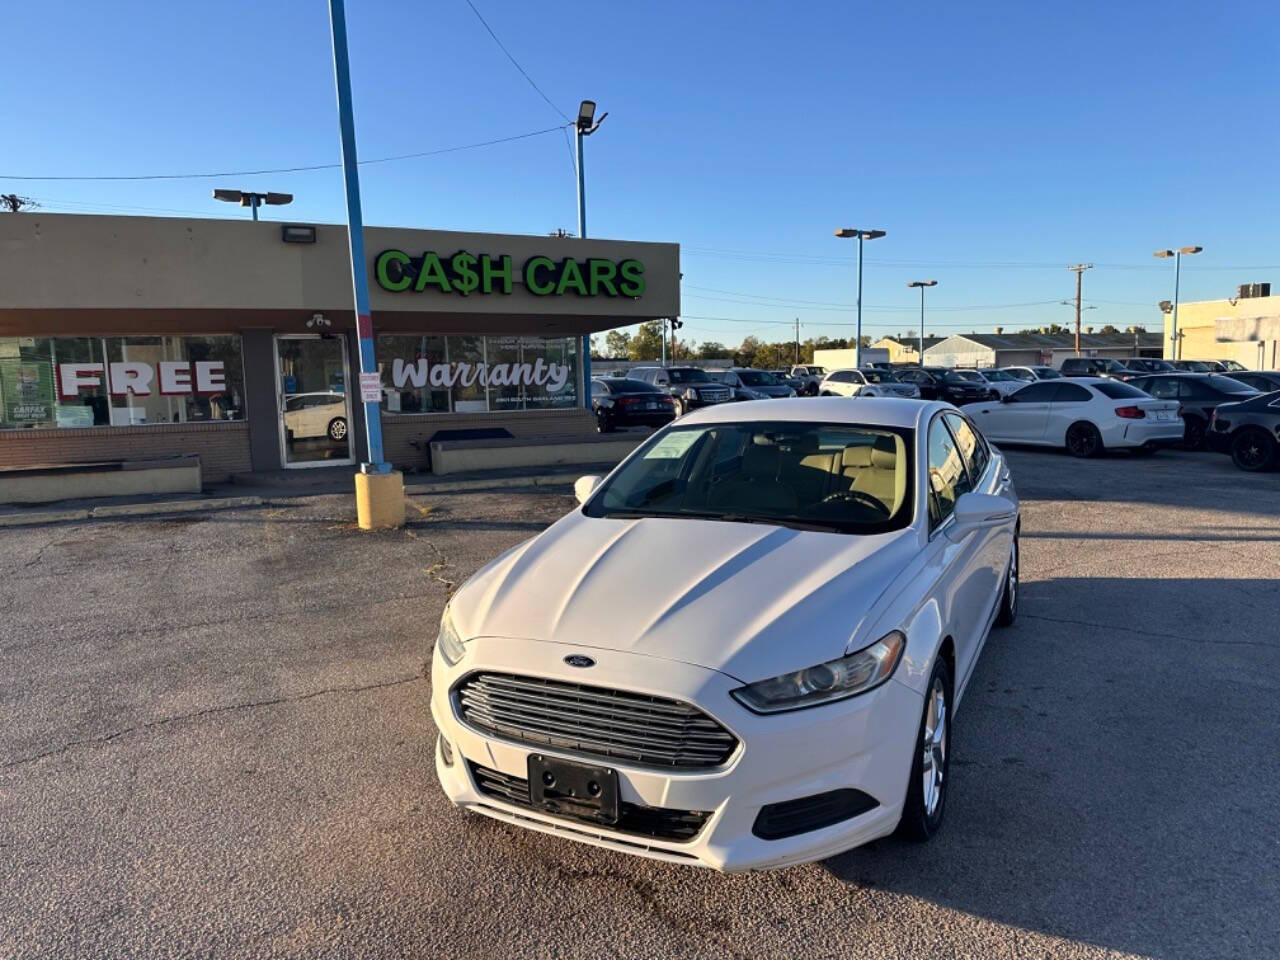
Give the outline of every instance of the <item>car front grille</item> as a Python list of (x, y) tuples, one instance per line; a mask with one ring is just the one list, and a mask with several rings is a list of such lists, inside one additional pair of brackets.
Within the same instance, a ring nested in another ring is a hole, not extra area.
[(576, 754), (662, 768), (703, 768), (722, 765), (737, 748), (737, 739), (713, 719), (691, 705), (673, 699), (541, 678), (487, 672), (469, 675), (454, 689), (454, 702), (463, 721), (477, 730), (523, 743), (562, 750)]
[[(693, 839), (702, 828), (710, 815), (710, 811), (693, 811), (645, 806), (622, 801), (619, 806), (619, 821), (607, 828), (625, 833), (670, 841), (681, 842)], [(468, 761), (468, 766), (478, 790), (489, 797), (527, 809), (536, 809), (531, 802), (527, 779), (509, 775)], [(576, 817), (560, 811), (555, 816), (575, 820), (598, 826), (598, 822), (587, 818)]]
[(712, 403), (727, 402), (730, 397), (730, 391), (726, 388), (711, 388), (701, 387), (696, 390), (701, 401)]

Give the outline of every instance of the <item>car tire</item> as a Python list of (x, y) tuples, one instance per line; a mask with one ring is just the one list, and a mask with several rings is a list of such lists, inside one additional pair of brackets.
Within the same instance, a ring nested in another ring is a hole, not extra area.
[(949, 780), (950, 730), (952, 691), (951, 671), (946, 661), (938, 655), (927, 685), (918, 733), (914, 742), (910, 777), (902, 816), (898, 826), (898, 833), (908, 839), (922, 842), (930, 839), (941, 829)]
[(347, 437), (348, 431), (348, 426), (345, 418), (338, 417), (329, 422), (326, 432), (327, 436), (333, 441), (338, 442), (344, 441)]
[(999, 607), (995, 621), (995, 625), (999, 627), (1005, 627), (1013, 624), (1017, 617), (1019, 597), (1020, 555), (1019, 538), (1018, 531), (1015, 530), (1011, 551), (1009, 565), (1007, 569)]
[(1189, 450), (1201, 450), (1205, 444), (1205, 436), (1207, 424), (1203, 418), (1193, 415), (1184, 417), (1184, 435), (1183, 446)]
[(826, 397), (830, 397), (836, 395), (829, 391), (822, 391), (820, 396)]
[(803, 389), (806, 396), (814, 396), (818, 395), (818, 387), (816, 383), (810, 383)]
[(678, 418), (686, 414), (688, 411), (686, 402), (681, 398), (674, 398), (675, 417)]
[(1265, 430), (1254, 428), (1246, 428), (1237, 432), (1231, 441), (1230, 452), (1233, 463), (1238, 469), (1250, 472), (1258, 472), (1268, 470), (1276, 463), (1277, 447), (1276, 443)]
[(1101, 435), (1096, 426), (1086, 421), (1081, 421), (1071, 425), (1066, 432), (1065, 445), (1067, 452), (1074, 456), (1081, 458), (1089, 458), (1094, 457), (1102, 453), (1104, 448)]

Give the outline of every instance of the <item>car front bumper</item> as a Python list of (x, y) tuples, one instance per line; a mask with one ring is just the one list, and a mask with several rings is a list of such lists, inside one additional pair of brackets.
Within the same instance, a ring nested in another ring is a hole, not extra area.
[[(892, 679), (873, 691), (838, 703), (769, 716), (753, 715), (729, 695), (741, 682), (707, 668), (633, 654), (539, 641), (481, 638), (467, 642), (464, 660), (450, 668), (437, 653), (433, 658), (431, 712), (441, 735), (450, 744), (452, 762), (446, 762), (442, 748), (436, 747), (436, 772), (447, 797), (460, 807), (520, 826), (632, 854), (732, 871), (763, 869), (820, 859), (891, 833), (900, 819), (921, 718), (921, 694)], [(521, 674), (677, 699), (697, 706), (738, 737), (738, 746), (723, 766), (677, 770), (659, 769), (512, 741), (473, 728), (461, 720), (451, 692), (457, 682), (472, 673), (487, 671)], [(473, 764), (524, 782), (532, 753), (616, 769), (621, 802), (665, 810), (707, 812), (707, 819), (694, 838), (682, 842), (645, 836), (551, 814), (480, 790)], [(838, 823), (782, 839), (764, 840), (752, 831), (762, 807), (846, 788), (860, 790), (878, 803), (871, 809)], [(586, 650), (598, 661), (588, 672), (565, 664), (564, 656)]]

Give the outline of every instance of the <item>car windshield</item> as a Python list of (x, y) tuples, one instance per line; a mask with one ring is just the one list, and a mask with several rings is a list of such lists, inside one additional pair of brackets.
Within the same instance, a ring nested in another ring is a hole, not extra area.
[(738, 376), (745, 385), (750, 386), (776, 386), (777, 382), (773, 375), (765, 371), (753, 370), (738, 371)]
[(1243, 372), (1247, 370), (1247, 368), (1237, 361), (1231, 360), (1220, 361), (1227, 371)]
[(1180, 369), (1196, 372), (1209, 372), (1209, 367), (1204, 363), (1197, 361), (1185, 361), (1180, 364)]
[(1014, 381), (1016, 378), (1002, 370), (994, 369), (992, 370), (984, 370), (981, 375), (989, 381), (997, 382), (1000, 381)]
[(670, 368), (668, 372), (670, 382), (678, 384), (681, 383), (690, 383), (711, 382), (711, 378), (704, 370), (697, 368)]
[(1035, 367), (1034, 371), (1040, 379), (1053, 379), (1062, 377), (1061, 372), (1056, 369), (1049, 367)]
[(661, 517), (771, 524), (809, 530), (862, 534), (878, 533), (909, 525), (913, 513), (912, 430), (836, 423), (801, 423), (764, 421), (674, 427), (657, 434), (613, 475), (587, 504), (585, 514), (595, 517)]
[(862, 371), (865, 378), (868, 382), (875, 383), (886, 383), (899, 382), (897, 378), (892, 372), (876, 369)]
[(804, 374), (806, 370), (808, 375), (821, 376), (826, 376), (826, 370), (824, 367), (811, 365), (811, 366), (799, 368), (802, 374)]
[(975, 371), (959, 370), (954, 370), (946, 373), (943, 379), (953, 382), (958, 381), (983, 383), (983, 377)]

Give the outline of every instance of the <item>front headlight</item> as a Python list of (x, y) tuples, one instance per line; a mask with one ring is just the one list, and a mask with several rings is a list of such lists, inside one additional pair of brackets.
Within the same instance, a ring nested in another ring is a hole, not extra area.
[(888, 680), (900, 659), (906, 643), (906, 637), (899, 631), (893, 631), (872, 644), (852, 654), (809, 668), (751, 684), (732, 691), (732, 696), (753, 712), (767, 714), (804, 708), (851, 697), (871, 690)]
[(683, 392), (683, 398), (691, 400), (695, 400), (699, 397), (696, 389), (692, 387), (687, 387)]
[(465, 653), (465, 647), (452, 622), (450, 606), (446, 605), (441, 621), (436, 646), (446, 664), (453, 667), (461, 660)]

